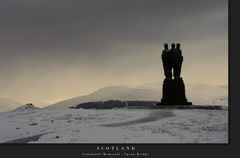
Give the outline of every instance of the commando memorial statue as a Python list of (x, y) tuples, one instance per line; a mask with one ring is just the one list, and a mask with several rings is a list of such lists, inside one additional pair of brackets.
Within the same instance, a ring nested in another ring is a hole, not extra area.
[(192, 105), (192, 103), (187, 101), (185, 93), (185, 86), (183, 80), (180, 76), (181, 76), (181, 70), (183, 59), (182, 52), (180, 48), (180, 44), (178, 42), (176, 45), (172, 42), (171, 49), (168, 48), (168, 44), (166, 42), (164, 45), (164, 49), (162, 52), (162, 60), (165, 78), (163, 84), (162, 97), (161, 102), (156, 105)]

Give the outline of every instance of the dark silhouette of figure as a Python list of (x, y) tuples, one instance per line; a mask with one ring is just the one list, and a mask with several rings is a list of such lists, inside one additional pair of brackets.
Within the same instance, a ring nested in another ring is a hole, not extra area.
[(176, 49), (175, 45), (176, 47), (175, 43), (172, 43), (171, 46), (171, 48), (169, 52), (168, 53), (167, 61), (168, 65), (167, 66), (170, 74), (169, 75), (169, 79), (172, 79), (172, 75), (173, 77), (172, 73), (172, 69), (174, 69), (174, 64), (175, 66), (174, 62), (175, 62)]
[[(181, 72), (181, 68), (183, 60), (182, 52), (180, 48), (180, 43), (176, 43), (178, 44), (176, 46), (174, 42), (173, 44), (172, 42), (171, 47), (170, 51), (168, 48), (168, 45), (166, 42), (164, 45), (164, 50), (162, 52), (162, 59), (164, 71), (165, 77), (168, 79), (172, 79), (172, 77), (173, 75), (174, 79), (179, 79), (180, 77)], [(172, 71), (173, 69), (173, 73), (172, 75)]]
[(171, 55), (171, 51), (168, 49), (168, 45), (166, 42), (164, 45), (164, 50), (162, 52), (162, 58), (164, 73), (166, 78), (168, 79), (172, 79), (172, 64), (171, 57), (172, 59)]
[[(156, 104), (159, 105), (170, 105), (168, 106), (175, 105), (192, 105), (192, 103), (187, 101), (187, 99), (185, 93), (185, 85), (183, 80), (180, 76), (181, 72), (181, 68), (183, 60), (182, 52), (180, 48), (180, 44), (178, 42), (177, 44), (173, 43), (171, 44), (171, 48), (169, 51), (167, 43), (164, 44), (164, 49), (162, 52), (162, 59), (164, 71), (164, 73), (166, 77), (163, 82), (162, 97), (161, 102)], [(173, 76), (172, 74), (172, 68), (173, 69)], [(171, 77), (174, 76), (174, 79)]]
[(179, 79), (180, 77), (181, 72), (181, 68), (183, 60), (182, 52), (180, 48), (180, 43), (177, 43), (176, 47), (177, 48), (173, 50), (173, 54), (174, 54), (172, 59), (173, 69), (173, 73), (174, 79)]

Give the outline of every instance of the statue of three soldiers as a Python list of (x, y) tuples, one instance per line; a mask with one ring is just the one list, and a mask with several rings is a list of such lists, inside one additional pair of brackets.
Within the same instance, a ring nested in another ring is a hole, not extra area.
[(168, 45), (166, 42), (164, 45), (164, 50), (162, 52), (162, 59), (164, 71), (165, 77), (168, 79), (172, 79), (172, 68), (173, 70), (173, 75), (174, 79), (179, 79), (180, 77), (181, 72), (181, 68), (183, 60), (182, 52), (180, 48), (180, 44), (178, 43), (175, 45), (173, 42), (171, 46), (172, 47), (169, 51), (168, 46)]

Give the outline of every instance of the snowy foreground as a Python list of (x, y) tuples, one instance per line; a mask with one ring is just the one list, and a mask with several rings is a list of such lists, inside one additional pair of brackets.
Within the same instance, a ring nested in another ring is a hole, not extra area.
[(110, 110), (62, 109), (33, 109), (20, 109), (10, 112), (0, 113), (0, 143), (228, 143), (228, 110), (208, 110), (186, 109), (180, 110), (152, 109), (114, 109)]

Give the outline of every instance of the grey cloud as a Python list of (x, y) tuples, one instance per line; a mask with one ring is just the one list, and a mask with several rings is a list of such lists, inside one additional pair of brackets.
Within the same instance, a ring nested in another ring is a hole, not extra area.
[[(49, 0), (0, 0), (0, 17), (1, 21), (0, 28), (0, 72), (1, 76), (0, 83), (0, 87), (6, 84), (10, 84), (14, 82), (22, 75), (26, 75), (34, 79), (41, 76), (39, 73), (46, 75), (66, 70), (66, 67), (74, 68), (79, 73), (84, 71), (101, 72), (105, 73), (110, 72), (120, 72), (126, 75), (135, 72), (147, 71), (155, 66), (148, 64), (143, 68), (140, 62), (156, 62), (156, 49), (159, 49), (160, 54), (163, 42), (180, 42), (187, 46), (190, 43), (196, 43), (210, 39), (227, 39), (227, 0), (205, 0), (201, 1), (195, 0)], [(35, 82), (41, 82), (40, 79)]]

